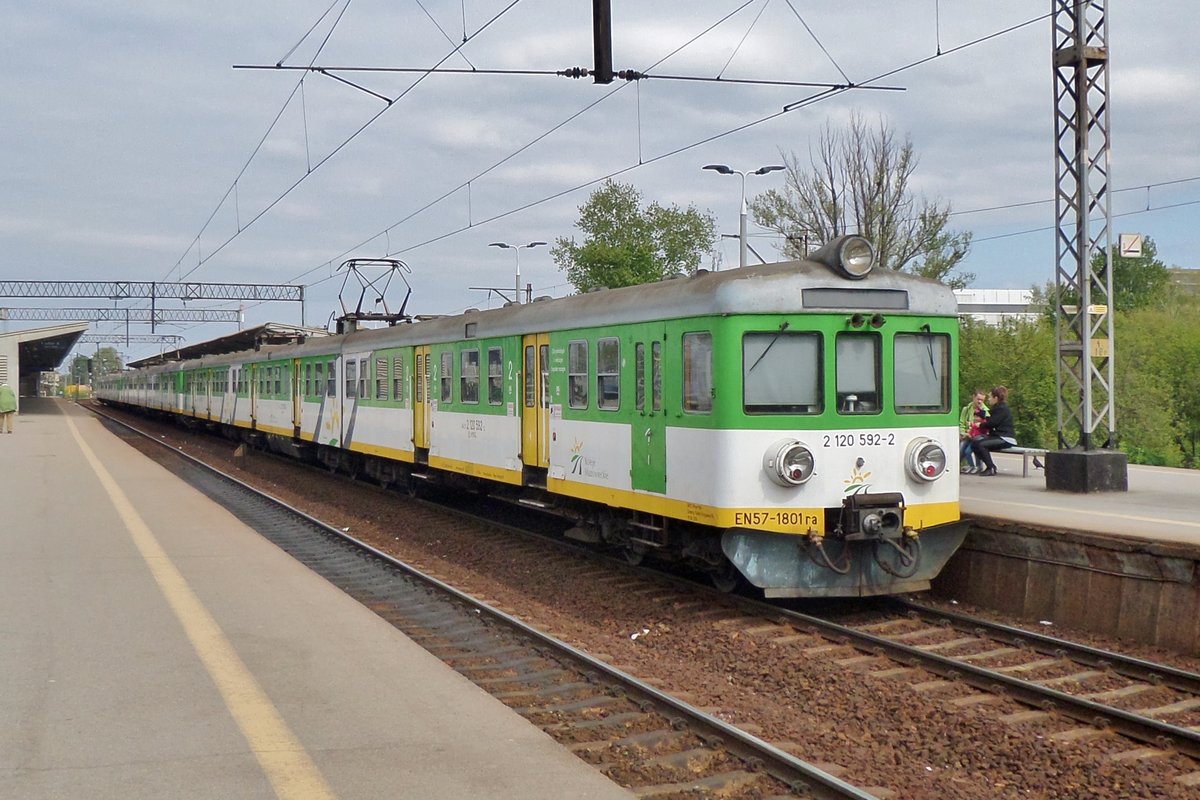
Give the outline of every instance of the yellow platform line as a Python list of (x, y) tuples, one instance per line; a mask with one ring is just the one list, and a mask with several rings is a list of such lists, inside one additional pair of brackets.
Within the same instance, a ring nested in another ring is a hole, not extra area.
[(76, 442), (107, 493), (159, 587), (221, 695), (233, 718), (280, 800), (333, 800), (336, 796), (318, 769), (226, 637), (215, 620), (192, 590), (119, 486), (83, 439), (71, 418), (67, 416), (67, 423)]

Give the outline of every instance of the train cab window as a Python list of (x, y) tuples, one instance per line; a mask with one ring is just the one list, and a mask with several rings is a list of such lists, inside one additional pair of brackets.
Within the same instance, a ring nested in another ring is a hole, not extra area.
[(488, 402), (492, 405), (500, 405), (503, 401), (503, 360), (501, 347), (488, 348)]
[(388, 396), (388, 363), (386, 358), (377, 358), (375, 361), (375, 399), (380, 400), (386, 400)]
[(950, 410), (949, 357), (949, 336), (944, 334), (920, 333), (897, 333), (894, 340), (894, 400), (897, 413), (944, 413)]
[(615, 338), (604, 338), (597, 341), (597, 383), (598, 407), (602, 409), (615, 410), (619, 408), (620, 402), (619, 363), (619, 341)]
[(452, 402), (453, 358), (452, 352), (442, 352), (440, 359), (440, 365), (441, 371), (440, 376), (441, 396), (441, 402), (447, 403)]
[(712, 355), (712, 335), (707, 332), (685, 333), (682, 338), (683, 372), (683, 410), (692, 413), (708, 413), (712, 411), (713, 394), (714, 390)]
[(348, 358), (345, 363), (345, 399), (351, 399), (357, 397), (357, 362)]
[(480, 352), (476, 349), (470, 349), (461, 351), (460, 401), (464, 403), (479, 403), (479, 382)]
[(820, 334), (789, 332), (778, 330), (774, 332), (758, 332), (746, 333), (743, 338), (743, 400), (746, 413), (757, 414), (821, 414), (824, 406), (822, 387), (822, 344)]
[(588, 343), (584, 341), (571, 341), (568, 346), (568, 393), (569, 407), (583, 409), (588, 407)]
[(881, 398), (880, 389), (881, 381), (880, 338), (877, 334), (839, 333), (836, 340), (836, 383), (837, 409), (839, 414), (878, 414), (881, 409)]

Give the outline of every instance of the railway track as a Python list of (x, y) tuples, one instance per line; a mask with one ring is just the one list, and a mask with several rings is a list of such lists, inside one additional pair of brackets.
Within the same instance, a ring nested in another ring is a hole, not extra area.
[[(860, 626), (844, 625), (793, 611), (776, 611), (797, 624), (799, 630), (809, 630), (865, 654), (841, 659), (841, 663), (861, 669), (875, 669), (884, 661), (921, 669), (990, 694), (1012, 698), (1036, 710), (1019, 718), (1026, 721), (1055, 712), (1080, 722), (1095, 736), (1109, 730), (1153, 747), (1167, 748), (1200, 760), (1200, 727), (1174, 724), (1161, 717), (1193, 716), (1200, 708), (1200, 675), (1071, 642), (912, 603), (904, 603), (905, 615)], [(1138, 696), (1166, 689), (1175, 696), (1146, 705), (1137, 703)], [(1129, 679), (1096, 691), (1088, 690), (1088, 682), (1124, 675)], [(1038, 679), (1024, 678), (1020, 675), (1053, 670), (1055, 676)], [(1089, 734), (1077, 729), (1063, 734), (1062, 738), (1083, 739)], [(1007, 664), (989, 668), (979, 664), (1004, 658)], [(1112, 702), (1132, 700), (1134, 708), (1124, 708)], [(1075, 687), (1073, 693), (1059, 687)]]
[(865, 800), (875, 797), (780, 749), (495, 608), (163, 442), (117, 418), (92, 409), (118, 428), (118, 435), (152, 445), (175, 474), (230, 511), (243, 522), (363, 604), (622, 785), (644, 798), (715, 796), (726, 798), (851, 798)]
[[(1200, 722), (1199, 677), (1192, 673), (957, 614), (906, 603), (864, 623), (844, 624), (758, 602), (731, 598), (682, 581), (612, 563), (582, 569), (565, 563), (578, 556), (578, 548), (547, 548), (544, 539), (516, 541), (509, 532), (471, 532), (503, 543), (505, 551), (552, 564), (564, 581), (603, 583), (609, 590), (655, 598), (649, 606), (678, 612), (671, 625), (688, 616), (717, 639), (741, 634), (744, 641), (756, 639), (794, 654), (779, 667), (795, 672), (801, 659), (811, 664), (829, 662), (866, 684), (881, 677), (929, 697), (954, 695), (945, 705), (982, 706), (1004, 704), (995, 714), (1004, 722), (1032, 725), (1036, 737), (1077, 744), (1103, 736), (1115, 759), (1145, 760), (1176, 752), (1197, 758), (1197, 731), (1183, 720)], [(533, 715), (529, 717), (581, 755), (615, 775), (630, 770), (638, 779), (620, 778), (650, 795), (679, 789), (681, 781), (668, 779), (656, 761), (651, 770), (611, 765), (612, 749), (634, 748), (642, 762), (664, 757), (675, 766), (688, 763), (690, 746), (666, 753), (661, 736), (683, 719), (669, 707), (662, 723), (601, 735), (603, 724), (590, 717), (582, 735), (569, 720)], [(411, 626), (404, 629), (465, 674), (500, 693), (513, 692), (504, 701), (524, 712), (523, 697), (556, 691), (549, 674), (563, 668), (544, 654), (504, 656), (504, 644), (498, 658), (488, 654), (443, 652), (438, 633)], [(638, 673), (657, 685), (643, 664), (627, 664), (627, 657), (586, 637), (566, 635), (602, 656), (597, 666), (587, 666), (587, 675)], [(789, 739), (768, 723), (756, 728), (744, 710), (731, 712), (706, 698), (699, 706), (798, 753)], [(739, 765), (714, 774), (705, 791), (714, 794), (737, 788), (760, 756), (739, 754)], [(1200, 784), (1197, 766), (1186, 759), (1174, 765), (1172, 782), (1191, 788)], [(591, 708), (585, 714), (618, 717), (617, 726), (643, 712), (637, 701), (633, 710), (603, 713)], [(830, 764), (821, 760), (826, 771), (857, 773), (862, 766), (852, 759)], [(877, 774), (857, 783), (878, 788), (892, 783)], [(428, 563), (430, 573), (454, 572), (430, 559), (417, 559)], [(672, 691), (687, 698), (693, 687), (677, 682)], [(482, 514), (490, 527), (497, 524), (495, 512)], [(1064, 719), (1079, 723), (1058, 731)], [(819, 697), (806, 698), (804, 702), (825, 705)], [(1146, 746), (1138, 750), (1120, 736)], [(604, 689), (606, 697), (624, 691)], [(575, 676), (566, 683), (588, 682)], [(640, 703), (655, 702), (652, 693)], [(763, 796), (759, 785), (752, 796)]]

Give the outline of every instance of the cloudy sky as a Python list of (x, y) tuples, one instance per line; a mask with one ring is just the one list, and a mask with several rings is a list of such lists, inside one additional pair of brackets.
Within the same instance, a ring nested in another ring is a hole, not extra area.
[[(853, 90), (782, 112), (785, 106), (815, 97), (819, 88), (654, 79), (606, 86), (555, 76), (482, 74), (486, 70), (550, 71), (591, 64), (591, 3), (581, 0), (218, 0), (189, 2), (19, 0), (5, 9), (0, 40), (0, 279), (189, 281), (305, 284), (305, 323), (322, 326), (337, 307), (344, 259), (390, 255), (410, 264), (415, 313), (446, 313), (497, 302), (475, 288), (513, 284), (514, 253), (486, 247), (491, 241), (527, 242), (576, 235), (577, 208), (607, 176), (635, 185), (647, 200), (709, 209), (726, 235), (737, 232), (740, 181), (699, 169), (714, 161), (745, 169), (778, 162), (780, 149), (805, 154), (827, 119), (837, 125), (856, 110), (910, 136), (921, 161), (915, 177), (919, 191), (952, 205), (954, 228), (972, 230), (976, 241), (965, 265), (979, 288), (1022, 288), (1054, 279), (1054, 154), (1050, 0), (1008, 0), (988, 4), (946, 0), (767, 0), (613, 1), (614, 67), (665, 75), (821, 83), (870, 82), (904, 91)], [(1149, 234), (1166, 264), (1200, 268), (1200, 66), (1188, 55), (1200, 30), (1192, 3), (1115, 1), (1109, 8), (1114, 231)], [(522, 277), (540, 295), (570, 291), (545, 247), (520, 253)], [(410, 72), (335, 72), (345, 81), (305, 71), (233, 69), (275, 65), (400, 68)], [(295, 303), (246, 307), (247, 322), (301, 322)], [(232, 324), (169, 327), (196, 342), (228, 332)], [(100, 306), (105, 301), (0, 299), (0, 306)], [(783, 185), (778, 174), (748, 179), (748, 195)], [(752, 246), (770, 260), (776, 239), (752, 228)], [(719, 253), (724, 267), (737, 264), (737, 241), (728, 239)], [(421, 74), (433, 66), (480, 74)], [(118, 345), (131, 358), (157, 349)]]

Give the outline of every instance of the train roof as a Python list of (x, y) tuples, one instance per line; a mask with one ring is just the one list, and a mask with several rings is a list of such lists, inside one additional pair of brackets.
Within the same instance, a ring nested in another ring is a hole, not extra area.
[[(521, 305), (511, 304), (499, 309), (469, 312), (336, 336), (307, 338), (286, 348), (289, 355), (300, 356), (375, 349), (385, 347), (491, 337), (669, 319), (740, 314), (788, 314), (804, 312), (858, 312), (954, 316), (958, 307), (952, 289), (936, 281), (888, 269), (876, 269), (860, 280), (843, 279), (825, 265), (812, 261), (790, 261), (716, 272), (701, 270), (695, 275), (617, 289), (606, 289), (555, 299), (548, 298)], [(224, 349), (225, 356), (207, 360), (211, 363), (237, 363), (245, 357)], [(268, 343), (256, 348), (269, 355), (278, 348)]]

